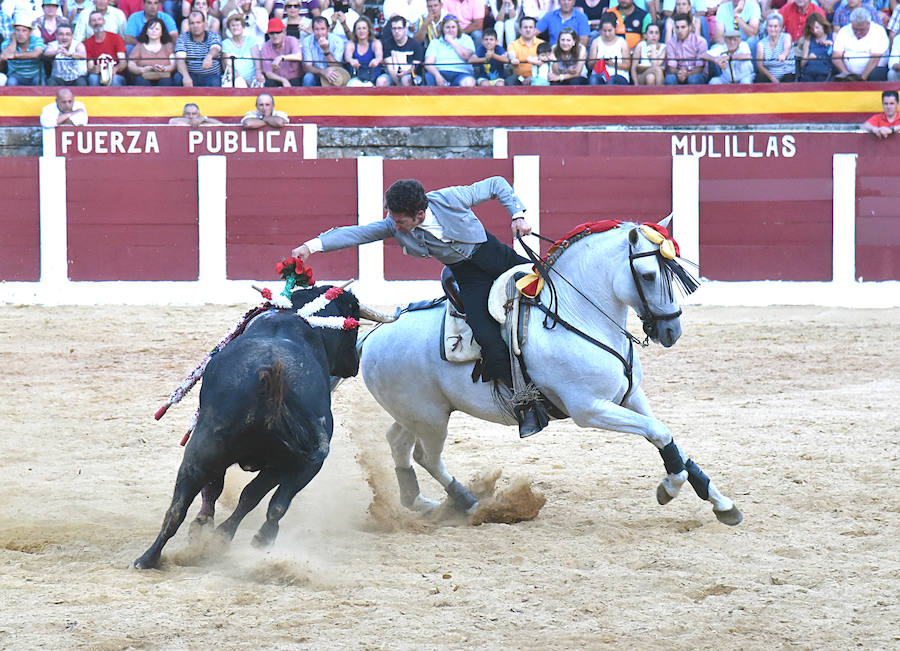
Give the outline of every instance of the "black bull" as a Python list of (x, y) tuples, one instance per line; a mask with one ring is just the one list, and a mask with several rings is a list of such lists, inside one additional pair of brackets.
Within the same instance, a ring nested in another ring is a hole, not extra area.
[[(234, 513), (217, 528), (230, 541), (241, 521), (274, 487), (278, 486), (269, 503), (266, 520), (252, 541), (259, 547), (272, 543), (277, 535), (279, 523), (294, 496), (319, 472), (329, 451), (333, 427), (331, 409), (330, 376), (349, 377), (358, 373), (359, 361), (355, 346), (357, 329), (343, 330), (313, 327), (291, 311), (272, 310), (255, 319), (243, 333), (211, 359), (203, 375), (198, 420), (178, 471), (173, 498), (156, 541), (133, 565), (139, 569), (157, 567), (162, 549), (184, 520), (188, 508), (202, 488), (203, 506), (197, 520), (199, 524), (211, 523), (215, 502), (223, 490), (225, 470), (235, 462), (245, 469), (260, 472), (244, 489)], [(353, 295), (345, 291), (317, 314), (359, 318), (359, 304)], [(328, 290), (327, 286), (293, 292), (294, 310)]]

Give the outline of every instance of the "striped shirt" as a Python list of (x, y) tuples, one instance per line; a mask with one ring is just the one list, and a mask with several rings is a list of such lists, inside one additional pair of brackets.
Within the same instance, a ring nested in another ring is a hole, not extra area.
[(203, 59), (207, 56), (214, 45), (221, 47), (221, 39), (219, 35), (206, 30), (202, 41), (198, 42), (194, 40), (190, 32), (179, 34), (174, 51), (186, 53), (186, 65), (190, 72), (204, 76), (218, 75), (222, 74), (219, 57), (214, 58), (212, 65), (209, 69), (202, 69)]

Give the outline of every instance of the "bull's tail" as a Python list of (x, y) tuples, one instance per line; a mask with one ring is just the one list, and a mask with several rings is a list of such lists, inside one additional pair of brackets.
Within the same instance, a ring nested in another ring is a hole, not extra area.
[(276, 428), (284, 422), (287, 416), (285, 402), (285, 369), (283, 364), (279, 359), (274, 364), (259, 371), (259, 378), (266, 404), (265, 419), (266, 426), (270, 429)]

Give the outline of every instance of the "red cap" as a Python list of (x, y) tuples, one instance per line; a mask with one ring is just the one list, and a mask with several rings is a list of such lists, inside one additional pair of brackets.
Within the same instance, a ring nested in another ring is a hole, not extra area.
[(269, 20), (268, 26), (267, 33), (280, 32), (285, 31), (285, 26), (283, 21), (277, 18), (273, 18)]

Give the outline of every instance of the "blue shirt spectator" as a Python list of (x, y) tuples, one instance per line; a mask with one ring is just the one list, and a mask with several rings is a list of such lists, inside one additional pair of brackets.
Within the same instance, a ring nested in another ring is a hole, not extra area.
[[(303, 61), (312, 65), (318, 68), (327, 68), (329, 64), (326, 60), (326, 55), (318, 43), (318, 39), (315, 34), (309, 34), (302, 40), (302, 51)], [(337, 34), (333, 32), (328, 32), (327, 36), (330, 52), (338, 62), (342, 60), (346, 41)]]
[(575, 0), (559, 0), (559, 8), (551, 12), (546, 13), (537, 23), (536, 29), (538, 33), (548, 32), (549, 36), (548, 42), (555, 44), (563, 28), (568, 27), (573, 29), (577, 33), (582, 44), (586, 44), (590, 31), (589, 20), (583, 12), (574, 10)]
[(136, 44), (136, 40), (148, 19), (156, 17), (160, 19), (174, 40), (178, 38), (178, 29), (172, 16), (160, 10), (159, 12), (160, 0), (144, 0), (143, 4), (144, 10), (133, 13), (128, 17), (125, 28), (125, 39), (126, 44), (132, 45)]

